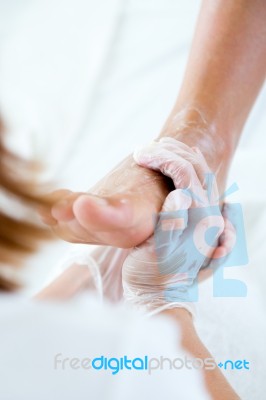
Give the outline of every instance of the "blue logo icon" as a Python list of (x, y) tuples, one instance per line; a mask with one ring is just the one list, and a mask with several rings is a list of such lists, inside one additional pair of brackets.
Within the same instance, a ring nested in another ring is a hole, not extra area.
[[(160, 274), (168, 277), (173, 276), (164, 294), (167, 302), (198, 301), (197, 277), (200, 270), (205, 267), (211, 268), (213, 272), (213, 297), (247, 297), (247, 288), (245, 283), (237, 279), (225, 279), (224, 274), (225, 268), (230, 268), (236, 266), (245, 266), (248, 262), (248, 258), (245, 234), (243, 214), (241, 204), (237, 203), (227, 203), (222, 205), (223, 199), (237, 190), (237, 184), (232, 185), (219, 199), (211, 199), (213, 179), (207, 176), (207, 200), (197, 198), (192, 207), (173, 211), (161, 212), (157, 218), (154, 234), (157, 263)], [(216, 255), (215, 251), (226, 230), (230, 232), (229, 239), (221, 254)], [(182, 192), (194, 199), (195, 195), (186, 189)], [(168, 223), (169, 229), (165, 229)]]

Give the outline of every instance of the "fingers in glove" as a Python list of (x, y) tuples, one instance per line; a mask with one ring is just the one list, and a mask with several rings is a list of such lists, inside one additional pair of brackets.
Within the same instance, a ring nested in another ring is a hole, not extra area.
[(166, 149), (164, 144), (155, 142), (134, 153), (135, 162), (144, 167), (159, 171), (173, 180), (174, 184), (177, 189), (183, 189), (186, 194), (192, 198), (191, 207), (199, 207), (206, 203), (206, 194), (203, 189), (195, 170), (191, 163), (177, 154)]

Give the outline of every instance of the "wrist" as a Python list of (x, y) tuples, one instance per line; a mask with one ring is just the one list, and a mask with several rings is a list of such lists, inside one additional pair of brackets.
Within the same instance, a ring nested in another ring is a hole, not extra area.
[(162, 313), (163, 314), (167, 315), (173, 319), (180, 322), (188, 324), (192, 324), (193, 323), (193, 319), (192, 315), (188, 310), (187, 308), (179, 307), (175, 307), (175, 308), (163, 310)]
[(169, 309), (162, 312), (163, 315), (167, 315), (173, 321), (177, 324), (180, 331), (181, 337), (181, 341), (184, 348), (187, 348), (187, 343), (188, 333), (190, 332), (194, 332), (195, 330), (191, 313), (186, 309), (184, 308), (172, 308), (174, 309)]

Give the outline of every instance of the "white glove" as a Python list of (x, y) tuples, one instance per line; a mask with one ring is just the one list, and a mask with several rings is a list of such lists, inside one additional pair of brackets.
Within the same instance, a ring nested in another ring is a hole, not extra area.
[[(85, 244), (72, 244), (63, 258), (59, 262), (53, 279), (66, 271), (66, 270), (76, 268), (77, 274), (76, 278), (78, 278), (82, 267), (88, 270), (90, 278), (86, 286), (82, 285), (82, 279), (80, 283), (81, 288), (86, 291), (92, 291), (101, 300), (106, 299), (111, 302), (117, 302), (123, 300), (122, 275), (121, 270), (125, 259), (129, 253), (131, 249), (124, 249), (108, 246), (93, 246), (94, 248), (92, 251), (92, 246)], [(64, 287), (59, 289), (61, 292), (69, 292), (68, 288)], [(79, 293), (79, 288), (76, 284), (77, 294)], [(76, 294), (71, 292), (73, 296)], [(71, 282), (68, 283), (71, 287)]]
[(165, 309), (180, 307), (187, 308), (193, 315), (193, 284), (201, 268), (207, 265), (215, 254), (218, 240), (224, 229), (224, 220), (219, 207), (219, 195), (215, 179), (200, 151), (196, 147), (192, 149), (186, 145), (171, 138), (163, 138), (158, 142), (154, 142), (134, 154), (135, 161), (141, 166), (159, 171), (171, 178), (176, 189), (169, 193), (165, 201), (161, 213), (157, 216), (154, 234), (145, 242), (131, 251), (124, 263), (122, 273), (125, 300), (130, 303), (151, 313), (155, 313)]

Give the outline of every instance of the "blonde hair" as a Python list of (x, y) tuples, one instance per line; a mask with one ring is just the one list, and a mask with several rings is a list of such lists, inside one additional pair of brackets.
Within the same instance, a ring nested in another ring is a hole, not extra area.
[[(49, 199), (43, 195), (44, 191), (41, 185), (31, 178), (32, 172), (37, 170), (37, 164), (32, 162), (27, 161), (15, 155), (6, 148), (3, 143), (4, 131), (3, 125), (0, 120), (0, 194), (11, 200), (12, 205), (14, 201), (15, 206), (11, 213), (4, 209), (0, 208), (0, 291), (12, 291), (19, 287), (19, 284), (6, 278), (3, 272), (3, 267), (7, 265), (16, 267), (22, 265), (26, 256), (36, 251), (41, 240), (51, 238), (51, 233), (39, 223), (34, 221), (34, 212), (38, 206), (49, 207)], [(27, 208), (27, 218), (21, 218), (18, 214), (16, 204), (18, 208), (22, 205)]]

